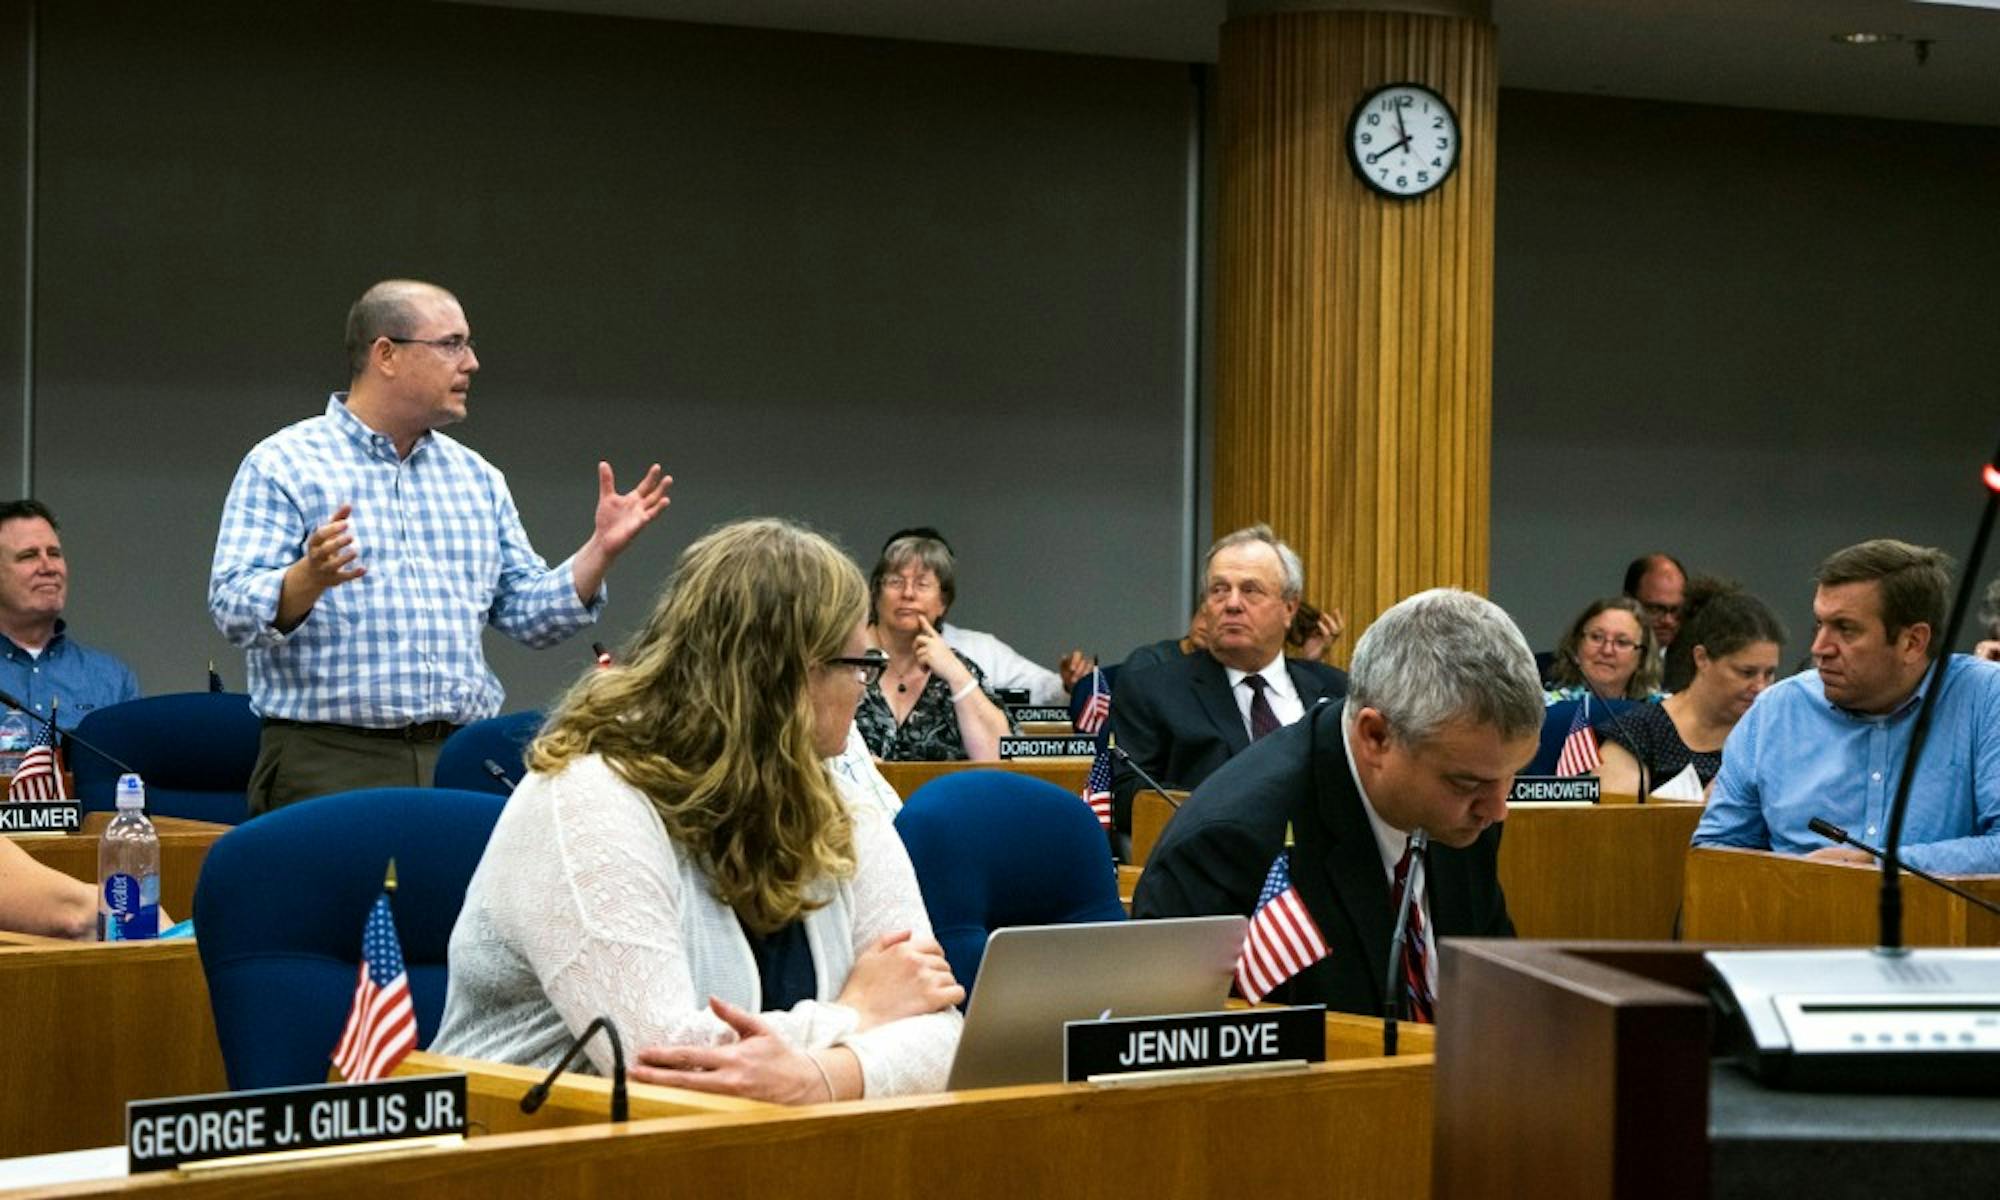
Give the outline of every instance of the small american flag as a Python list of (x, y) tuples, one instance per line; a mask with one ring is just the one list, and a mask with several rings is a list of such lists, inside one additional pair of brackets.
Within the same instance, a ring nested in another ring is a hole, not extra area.
[(1237, 989), (1248, 1002), (1257, 1003), (1269, 992), (1330, 954), (1330, 949), (1289, 876), (1290, 848), (1285, 848), (1276, 857), (1262, 889), (1234, 973)]
[(416, 1024), (407, 973), (396, 934), (387, 891), (379, 894), (364, 927), (359, 976), (347, 1025), (331, 1061), (349, 1083), (371, 1081), (386, 1077), (416, 1045)]
[(1090, 808), (1102, 827), (1108, 830), (1112, 825), (1112, 780), (1111, 751), (1108, 745), (1102, 745), (1097, 752), (1080, 796)]
[(1599, 743), (1586, 715), (1586, 702), (1579, 701), (1575, 710), (1570, 728), (1562, 747), (1555, 772), (1559, 776), (1577, 776), (1594, 770), (1600, 765)]
[(57, 801), (65, 799), (61, 760), (52, 742), (53, 732), (50, 723), (38, 724), (30, 748), (20, 759), (9, 788), (8, 801)]
[(1093, 667), (1091, 675), (1091, 692), (1075, 722), (1075, 728), (1079, 733), (1093, 735), (1098, 733), (1108, 718), (1111, 701), (1110, 688), (1101, 668)]

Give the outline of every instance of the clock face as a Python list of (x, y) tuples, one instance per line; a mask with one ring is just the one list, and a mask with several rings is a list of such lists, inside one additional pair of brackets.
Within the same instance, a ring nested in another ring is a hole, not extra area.
[(1397, 198), (1412, 198), (1426, 194), (1441, 185), (1456, 166), (1460, 150), (1460, 135), (1454, 111), (1440, 95), (1417, 83), (1397, 83), (1380, 88), (1366, 96), (1355, 109), (1348, 126), (1348, 151), (1350, 162), (1361, 179), (1378, 192)]

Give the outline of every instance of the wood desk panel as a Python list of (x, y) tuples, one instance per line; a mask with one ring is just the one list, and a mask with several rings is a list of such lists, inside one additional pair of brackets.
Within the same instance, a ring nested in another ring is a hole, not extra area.
[[(152, 818), (161, 843), (161, 903), (176, 922), (192, 916), (193, 895), (203, 861), (216, 839), (231, 830), (233, 826), (172, 817)], [(33, 858), (54, 869), (95, 886), (97, 881), (99, 839), (114, 814), (107, 812), (84, 813), (84, 832), (72, 835), (14, 835), (12, 839)]]
[(1684, 865), (1691, 836), (1702, 812), (1702, 805), (1664, 802), (1641, 805), (1608, 802), (1600, 805), (1518, 804), (1511, 806), (1499, 852), (1499, 872), (1511, 917), (1521, 938), (1670, 939), (1681, 903)]
[(5, 1070), (0, 1080), (0, 1156), (47, 1153), (123, 1142), (126, 1101), (223, 1090), (226, 1081), (202, 969), (193, 940), (107, 944), (66, 942), (20, 935), (0, 935), (0, 1019), (5, 1026)]
[(1135, 1196), (1227, 1196), (1422, 1197), (1429, 1194), (1432, 1058), (1419, 1056), (1330, 1063), (1283, 1075), (1101, 1088), (1085, 1085), (1046, 1085), (778, 1110), (664, 1118), (616, 1127), (595, 1125), (477, 1138), (456, 1149), (357, 1160), (252, 1168), (210, 1176), (124, 1180), (23, 1193), (42, 1196), (114, 1195), (144, 1190), (207, 1198), (422, 1195), (432, 1200), (505, 1200), (555, 1196), (694, 1195), (708, 1197), (865, 1196), (872, 1200), (1018, 1200), (1025, 1195), (1127, 1200)]
[(943, 775), (965, 770), (984, 769), (1010, 771), (1045, 780), (1080, 796), (1088, 775), (1092, 759), (1078, 758), (1019, 759), (1006, 762), (883, 762), (878, 765), (887, 782), (905, 800), (924, 784)]
[[(1879, 937), (1880, 869), (1822, 862), (1757, 850), (1704, 847), (1692, 850), (1686, 859), (1686, 935), (1689, 940), (1742, 944), (1790, 944), (1874, 945)], [(1904, 940), (1910, 946), (2000, 946), (2000, 919), (1906, 873), (1902, 881)], [(2000, 903), (2000, 876), (1958, 876), (1951, 881), (1975, 894)]]

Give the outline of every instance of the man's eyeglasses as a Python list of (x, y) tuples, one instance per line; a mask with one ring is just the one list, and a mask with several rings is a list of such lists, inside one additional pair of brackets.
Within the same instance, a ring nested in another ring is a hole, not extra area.
[(1638, 604), (1642, 614), (1647, 621), (1655, 621), (1666, 616), (1684, 617), (1686, 613), (1686, 605), (1660, 605), (1647, 603), (1642, 601)]
[(859, 674), (864, 687), (872, 687), (879, 683), (881, 677), (889, 661), (887, 653), (879, 649), (871, 649), (863, 655), (856, 657), (837, 657), (827, 660), (827, 665), (841, 665), (856, 668)]
[(1610, 635), (1601, 631), (1593, 630), (1584, 633), (1584, 640), (1594, 647), (1609, 646), (1620, 654), (1628, 653), (1639, 648), (1639, 643), (1621, 635)]
[(449, 358), (455, 359), (474, 349), (473, 339), (469, 335), (454, 334), (442, 338), (426, 339), (399, 337), (384, 335), (392, 343), (405, 345), (418, 344), (430, 346)]

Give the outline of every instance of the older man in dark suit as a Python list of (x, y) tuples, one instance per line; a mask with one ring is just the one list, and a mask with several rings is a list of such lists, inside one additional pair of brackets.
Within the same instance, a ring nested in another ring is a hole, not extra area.
[[(1322, 706), (1214, 774), (1175, 815), (1150, 857), (1134, 898), (1135, 917), (1252, 913), (1275, 862), (1286, 854), (1289, 876), (1329, 951), (1267, 994), (1278, 1003), (1325, 1003), (1336, 1010), (1382, 1013), (1396, 898), (1410, 863), (1422, 852), (1426, 863), (1400, 974), (1422, 1019), (1436, 993), (1436, 937), (1503, 936), (1513, 933), (1497, 874), (1497, 848), (1512, 777), (1535, 753), (1544, 705), (1532, 653), (1509, 617), (1489, 601), (1465, 592), (1439, 589), (1406, 599), (1378, 618), (1357, 645), (1345, 704)], [(1430, 840), (1426, 851), (1410, 836), (1420, 829)]]
[[(1111, 716), (1116, 743), (1147, 774), (1167, 787), (1192, 789), (1254, 741), (1296, 721), (1321, 701), (1337, 700), (1345, 693), (1345, 673), (1321, 663), (1284, 658), (1285, 639), (1303, 591), (1303, 570), (1297, 555), (1262, 524), (1226, 535), (1213, 545), (1207, 558), (1204, 611), (1209, 636), (1205, 651), (1119, 675)], [(1120, 833), (1130, 833), (1132, 796), (1144, 786), (1140, 776), (1121, 760), (1114, 771), (1114, 824)]]

